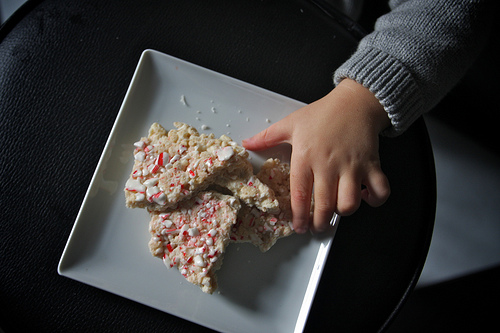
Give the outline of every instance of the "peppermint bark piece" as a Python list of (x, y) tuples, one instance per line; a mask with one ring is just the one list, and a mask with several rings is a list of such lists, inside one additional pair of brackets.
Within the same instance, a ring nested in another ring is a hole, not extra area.
[(149, 243), (150, 250), (153, 255), (162, 259), (167, 268), (176, 267), (188, 281), (200, 287), (203, 292), (211, 294), (216, 290), (217, 286), (215, 273), (221, 266), (227, 244), (228, 246), (231, 229), (236, 221), (237, 214), (241, 206), (239, 200), (235, 197), (207, 191), (199, 193), (189, 200), (181, 202), (175, 209), (171, 209), (165, 212), (150, 212), (151, 217), (150, 226), (151, 239)]
[(238, 197), (242, 202), (251, 207), (255, 207), (261, 211), (279, 213), (279, 203), (273, 190), (259, 179), (259, 178), (253, 175), (253, 170), (250, 162), (247, 167), (229, 172), (224, 171), (216, 180), (215, 184), (225, 188), (232, 192), (234, 196)]
[(289, 164), (283, 163), (278, 159), (268, 159), (263, 165), (257, 176), (259, 180), (273, 190), (279, 203), (280, 210), (275, 213), (263, 212), (254, 207), (243, 205), (238, 215), (238, 219), (237, 224), (232, 227), (231, 241), (235, 242), (249, 242), (256, 246), (263, 252), (269, 250), (276, 242), (280, 238), (293, 234), (291, 205), (290, 196), (290, 171)]
[(210, 185), (217, 184), (227, 187), (244, 202), (263, 211), (277, 210), (278, 203), (272, 191), (266, 185), (252, 183), (253, 169), (248, 159), (248, 152), (225, 135), (215, 139), (214, 135), (199, 134), (195, 128), (183, 123), (174, 122), (176, 128), (167, 132), (162, 126), (157, 123), (152, 124), (148, 136), (135, 143), (134, 156), (135, 160), (133, 169), (125, 187), (126, 206), (132, 208), (146, 208), (157, 211), (162, 211), (176, 205), (177, 202), (188, 199), (195, 194), (206, 189)]

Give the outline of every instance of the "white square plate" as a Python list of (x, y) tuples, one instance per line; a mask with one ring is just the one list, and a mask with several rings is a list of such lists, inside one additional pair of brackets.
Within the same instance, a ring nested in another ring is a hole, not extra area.
[[(227, 134), (237, 141), (249, 137), (304, 105), (300, 102), (152, 50), (145, 50), (142, 55), (62, 255), (58, 269), (59, 274), (144, 304), (221, 332), (301, 332), (305, 324), (318, 282), (333, 239), (336, 228), (321, 236), (295, 235), (279, 240), (266, 254), (249, 244), (229, 244), (222, 267), (217, 273), (219, 288), (213, 295), (204, 294), (199, 288), (187, 282), (176, 269), (167, 269), (162, 262), (149, 253), (148, 213), (141, 209), (126, 209), (122, 190), (133, 164), (133, 142), (146, 135), (151, 124), (156, 121), (169, 130), (177, 120), (197, 127), (201, 133)], [(270, 155), (289, 162), (290, 147), (281, 146), (261, 154), (251, 153), (252, 162), (257, 169)]]

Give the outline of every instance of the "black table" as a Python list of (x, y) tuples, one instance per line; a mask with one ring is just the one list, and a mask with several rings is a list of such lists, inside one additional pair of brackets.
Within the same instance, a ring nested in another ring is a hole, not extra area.
[[(142, 1), (116, 0), (98, 1), (49, 0), (28, 2), (0, 29), (0, 113), (1, 157), (0, 178), (2, 183), (0, 235), (0, 328), (6, 332), (23, 331), (95, 331), (202, 332), (208, 329), (114, 295), (58, 275), (57, 265), (86, 191), (142, 51), (151, 48), (305, 102), (313, 102), (332, 89), (332, 73), (353, 51), (361, 35), (355, 24), (334, 12), (330, 16), (310, 1), (221, 0), (217, 1)], [(391, 182), (392, 195), (383, 207), (375, 209), (363, 204), (357, 213), (342, 219), (305, 329), (309, 332), (335, 331), (364, 332), (382, 330), (388, 326), (416, 284), (425, 260), (431, 237), (436, 203), (434, 166), (431, 147), (424, 122), (421, 118), (405, 134), (393, 139), (382, 138), (380, 151), (383, 168)]]

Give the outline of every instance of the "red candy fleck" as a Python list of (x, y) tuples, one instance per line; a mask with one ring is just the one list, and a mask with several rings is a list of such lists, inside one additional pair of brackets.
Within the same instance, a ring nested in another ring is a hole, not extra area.
[(156, 164), (160, 166), (163, 166), (164, 164), (164, 153), (162, 153), (164, 152), (160, 153), (158, 157), (157, 162)]
[(168, 246), (166, 246), (169, 252), (172, 252), (173, 250), (173, 248), (170, 243), (168, 244), (166, 245)]
[(158, 172), (159, 171), (159, 167), (158, 165), (154, 165), (151, 169), (151, 173), (153, 173), (153, 174)]

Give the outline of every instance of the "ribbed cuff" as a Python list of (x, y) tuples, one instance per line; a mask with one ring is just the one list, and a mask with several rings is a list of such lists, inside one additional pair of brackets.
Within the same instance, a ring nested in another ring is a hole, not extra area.
[(334, 82), (336, 85), (345, 78), (349, 78), (361, 84), (369, 89), (377, 98), (383, 106), (391, 120), (392, 126), (381, 134), (385, 136), (396, 136), (402, 133), (422, 114), (424, 107), (420, 95), (421, 93), (414, 79), (411, 74), (401, 62), (387, 54), (377, 49), (370, 47), (364, 47), (355, 52), (356, 53), (337, 69), (334, 75)]

